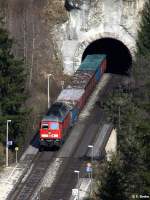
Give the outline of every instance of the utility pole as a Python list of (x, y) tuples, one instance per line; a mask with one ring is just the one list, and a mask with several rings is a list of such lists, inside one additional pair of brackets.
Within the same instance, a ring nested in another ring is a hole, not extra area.
[(76, 170), (73, 171), (76, 173), (77, 173), (78, 179), (78, 200), (79, 200), (80, 196), (79, 194), (80, 186), (80, 181), (79, 183), (80, 177), (80, 171)]
[(12, 120), (7, 120), (7, 124), (6, 137), (6, 167), (8, 167), (8, 125), (11, 121)]

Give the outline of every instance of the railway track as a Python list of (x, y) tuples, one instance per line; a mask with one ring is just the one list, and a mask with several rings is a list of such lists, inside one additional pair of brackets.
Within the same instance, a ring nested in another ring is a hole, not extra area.
[[(92, 111), (86, 120), (82, 121), (83, 120), (79, 120), (79, 123), (84, 123), (84, 128), (82, 132), (81, 136), (74, 150), (71, 155), (67, 156), (62, 158), (63, 162), (62, 163), (61, 168), (55, 180), (50, 188), (49, 188), (44, 192), (40, 194), (40, 199), (43, 200), (69, 200), (73, 188), (75, 188), (77, 179), (76, 179), (75, 175), (74, 170), (80, 170), (81, 178), (86, 177), (85, 168), (85, 162), (87, 158), (88, 145), (93, 143), (93, 142), (95, 138), (98, 133), (98, 131), (102, 125), (104, 121), (104, 114), (97, 104), (95, 105), (92, 110)], [(110, 84), (101, 94), (100, 96), (102, 96), (107, 93), (110, 86)]]
[[(40, 196), (40, 200), (69, 200), (71, 196), (72, 190), (72, 189), (76, 187), (77, 182), (77, 178), (74, 172), (74, 170), (79, 170), (80, 172), (80, 178), (84, 178), (88, 176), (87, 175), (85, 171), (86, 162), (89, 161), (87, 158), (88, 145), (93, 143), (93, 142), (97, 135), (98, 131), (102, 125), (105, 120), (105, 118), (104, 114), (100, 108), (98, 104), (96, 104), (92, 110), (89, 117), (88, 117), (84, 123), (85, 123), (85, 128), (77, 145), (75, 150), (73, 152), (69, 157), (61, 158), (63, 159), (63, 163), (59, 172), (56, 178), (51, 187), (47, 188), (44, 192), (41, 192)], [(121, 78), (115, 78), (112, 82), (107, 85), (104, 90), (100, 93), (98, 101), (102, 99), (103, 97), (103, 99), (107, 98), (107, 95), (110, 89), (114, 87), (115, 85), (116, 80), (118, 80)]]
[[(95, 104), (90, 114), (85, 120), (79, 119), (79, 124), (83, 125), (84, 123), (84, 128), (80, 137), (76, 146), (70, 155), (64, 156), (59, 155), (66, 155), (61, 153), (63, 148), (56, 152), (48, 151), (43, 152), (39, 152), (36, 156), (29, 170), (26, 175), (22, 178), (13, 192), (9, 195), (8, 200), (29, 200), (33, 199), (48, 200), (68, 200), (71, 194), (72, 188), (74, 188), (76, 184), (76, 180), (74, 170), (80, 170), (83, 177), (85, 176), (83, 163), (84, 163), (85, 156), (87, 152), (87, 146), (92, 143), (100, 127), (100, 123), (99, 122), (103, 123), (104, 115), (100, 110), (99, 105)], [(48, 168), (56, 158), (61, 158), (61, 165), (59, 169), (55, 179), (51, 186), (45, 187), (45, 191), (38, 194), (37, 198), (33, 198), (33, 194), (34, 194), (37, 188), (42, 182), (44, 176)], [(107, 94), (111, 88), (115, 85), (116, 79), (113, 78), (110, 83), (108, 83), (106, 87), (100, 92), (98, 102), (102, 98), (107, 98)]]
[[(97, 122), (97, 125), (91, 125), (88, 130), (87, 133), (88, 134), (84, 134), (86, 127), (84, 128), (83, 133), (76, 146), (76, 147), (72, 153), (68, 157), (68, 154), (63, 153), (63, 158), (61, 152), (57, 155), (61, 161), (61, 165), (59, 168), (58, 173), (51, 187), (46, 190), (43, 194), (38, 194), (37, 200), (38, 199), (42, 199), (44, 200), (49, 199), (51, 200), (62, 199), (62, 197), (67, 200), (70, 197), (73, 186), (75, 186), (76, 182), (75, 176), (74, 174), (74, 170), (79, 170), (82, 166), (85, 159), (88, 159), (86, 158), (87, 152), (87, 145), (93, 141), (96, 135), (99, 128), (99, 124), (98, 124), (96, 118), (94, 124), (96, 124)], [(83, 166), (83, 170), (84, 172), (84, 168)], [(92, 135), (91, 133), (92, 131)]]
[(39, 183), (42, 179), (48, 167), (50, 162), (52, 162), (52, 161), (56, 154), (56, 152), (45, 152), (41, 153), (39, 152), (36, 156), (34, 160), (34, 162), (31, 166), (28, 172), (27, 173), (20, 182), (12, 193), (10, 194), (8, 199), (11, 200), (29, 200), (34, 192), (34, 191)]
[[(74, 170), (80, 170), (81, 174), (84, 178), (86, 175), (84, 171), (85, 171), (85, 162), (87, 159), (86, 155), (87, 155), (88, 148), (87, 148), (89, 144), (92, 144), (95, 138), (100, 127), (103, 123), (103, 119), (102, 121), (103, 116), (99, 111), (99, 110), (95, 108), (95, 109), (88, 120), (83, 131), (83, 133), (76, 147), (72, 154), (68, 157), (60, 158), (63, 160), (62, 163), (59, 173), (51, 187), (47, 189), (44, 193), (40, 195), (40, 199), (43, 200), (69, 200), (70, 196), (71, 196), (72, 188), (75, 188), (77, 178), (75, 176)], [(101, 119), (101, 124), (97, 122)], [(93, 120), (91, 125), (90, 121)]]
[(48, 188), (45, 192), (40, 195), (40, 199), (46, 200), (50, 199), (48, 200), (69, 200), (69, 199), (71, 195), (72, 187), (73, 189), (76, 183), (76, 179), (75, 175), (74, 170), (79, 170), (81, 167), (83, 160), (81, 160), (77, 158), (71, 157), (73, 158), (65, 158), (63, 159), (63, 163), (61, 167), (62, 167), (61, 172), (60, 170), (59, 175), (56, 179), (56, 180), (53, 184), (51, 188)]

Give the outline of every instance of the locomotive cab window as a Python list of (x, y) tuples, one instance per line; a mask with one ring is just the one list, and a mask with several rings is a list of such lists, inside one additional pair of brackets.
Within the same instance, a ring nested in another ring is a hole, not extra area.
[(47, 130), (48, 128), (48, 124), (42, 124), (42, 129)]
[(51, 122), (50, 127), (52, 130), (56, 130), (59, 129), (59, 123), (55, 122)]

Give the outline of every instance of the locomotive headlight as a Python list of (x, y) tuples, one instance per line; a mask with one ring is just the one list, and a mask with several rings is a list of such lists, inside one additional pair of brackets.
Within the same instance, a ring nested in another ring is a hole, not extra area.
[(56, 138), (58, 137), (58, 134), (53, 134), (53, 137)]
[(48, 137), (48, 134), (43, 134), (41, 135), (43, 138)]

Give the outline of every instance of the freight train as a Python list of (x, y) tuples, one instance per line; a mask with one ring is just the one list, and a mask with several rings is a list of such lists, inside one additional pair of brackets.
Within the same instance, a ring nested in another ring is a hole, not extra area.
[(40, 128), (39, 132), (40, 140), (40, 146), (39, 150), (41, 151), (44, 147), (51, 147), (55, 146), (60, 147), (64, 142), (68, 132), (69, 128), (72, 127), (77, 120), (80, 112), (83, 108), (92, 92), (106, 70), (106, 54), (93, 54), (91, 55), (87, 55), (86, 57), (72, 77), (69, 85), (64, 88), (60, 93), (58, 97), (55, 102), (51, 106), (46, 116), (44, 116), (40, 123)]

